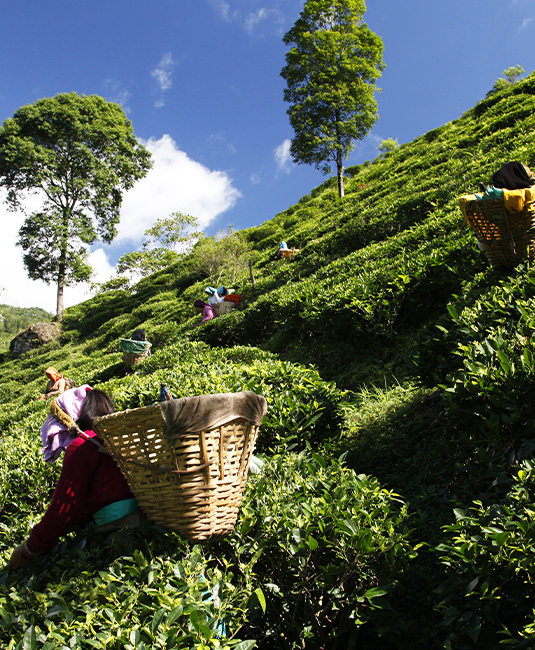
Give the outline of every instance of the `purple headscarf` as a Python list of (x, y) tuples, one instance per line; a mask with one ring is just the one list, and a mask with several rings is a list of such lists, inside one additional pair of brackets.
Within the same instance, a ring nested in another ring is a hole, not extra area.
[[(76, 436), (71, 433), (64, 424), (59, 421), (52, 415), (48, 415), (41, 429), (42, 449), (45, 462), (52, 462), (56, 460), (64, 449), (73, 441)], [(57, 405), (70, 417), (76, 421), (79, 416), (86, 397), (87, 391), (90, 387), (86, 384), (79, 387), (67, 390), (56, 398)]]

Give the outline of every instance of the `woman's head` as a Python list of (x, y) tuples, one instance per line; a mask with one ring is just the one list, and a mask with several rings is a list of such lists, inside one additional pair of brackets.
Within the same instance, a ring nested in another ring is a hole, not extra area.
[(48, 367), (45, 371), (45, 374), (54, 382), (55, 382), (62, 378), (62, 376), (56, 368), (52, 367)]
[(145, 331), (142, 329), (136, 329), (133, 333), (131, 337), (131, 340), (145, 341), (147, 340)]
[(197, 300), (195, 300), (194, 305), (195, 308), (201, 310), (203, 310), (207, 305), (208, 304), (199, 299)]
[(77, 422), (78, 427), (83, 431), (89, 430), (93, 428), (93, 423), (95, 418), (115, 412), (115, 409), (110, 397), (103, 391), (97, 389), (93, 390), (87, 390), (86, 397)]

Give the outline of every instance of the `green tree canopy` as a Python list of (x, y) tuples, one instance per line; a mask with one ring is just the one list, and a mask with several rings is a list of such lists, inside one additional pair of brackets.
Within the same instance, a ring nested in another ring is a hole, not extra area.
[(489, 96), (514, 84), (517, 83), (525, 72), (525, 70), (519, 65), (513, 66), (503, 71), (503, 77), (497, 79), (494, 84), (491, 90), (486, 94)]
[(392, 138), (388, 138), (381, 141), (377, 148), (381, 154), (385, 155), (393, 151), (398, 148), (399, 144), (397, 139)]
[(198, 221), (196, 217), (178, 212), (173, 212), (167, 217), (157, 219), (153, 226), (144, 232), (146, 239), (142, 245), (142, 250), (134, 251), (126, 253), (119, 258), (116, 270), (118, 274), (106, 282), (93, 284), (92, 289), (98, 293), (101, 293), (117, 289), (130, 289), (136, 277), (149, 275), (163, 269), (179, 260), (191, 250), (196, 239), (203, 236), (202, 232), (187, 230), (198, 226)]
[(29, 192), (38, 193), (43, 200), (41, 209), (28, 216), (20, 230), (18, 243), (24, 251), (24, 263), (30, 278), (57, 283), (57, 320), (63, 317), (63, 291), (65, 286), (90, 279), (92, 270), (86, 260), (89, 246), (99, 237), (108, 244), (116, 235), (123, 192), (146, 174), (151, 165), (150, 154), (135, 138), (132, 126), (121, 106), (96, 95), (86, 96), (71, 92), (40, 100), (17, 110), (13, 117), (6, 120), (0, 129), (0, 184), (8, 190), (7, 201), (11, 208), (20, 209), (22, 200)]
[(193, 251), (194, 268), (208, 279), (211, 284), (217, 285), (224, 281), (231, 285), (245, 272), (252, 255), (250, 248), (242, 233), (241, 234), (230, 225), (226, 233), (220, 230), (215, 236), (201, 238), (196, 244)]
[(145, 234), (148, 239), (143, 245), (143, 249), (150, 250), (152, 245), (157, 244), (162, 248), (175, 250), (178, 248), (183, 254), (190, 251), (194, 240), (200, 237), (202, 233), (198, 231), (189, 231), (188, 229), (198, 227), (199, 223), (196, 217), (178, 212), (173, 212), (167, 217), (158, 219), (153, 226), (145, 231)]
[(291, 104), (288, 113), (295, 134), (290, 149), (293, 160), (299, 163), (311, 164), (324, 173), (329, 173), (333, 163), (337, 171), (339, 195), (344, 196), (343, 173), (343, 161), (354, 147), (354, 141), (363, 139), (377, 119), (376, 87), (375, 83), (384, 67), (382, 60), (383, 46), (382, 39), (372, 32), (362, 20), (366, 7), (364, 0), (307, 0), (298, 20), (282, 39), (285, 44), (292, 46), (286, 55), (286, 64), (280, 73), (287, 83), (283, 98)]

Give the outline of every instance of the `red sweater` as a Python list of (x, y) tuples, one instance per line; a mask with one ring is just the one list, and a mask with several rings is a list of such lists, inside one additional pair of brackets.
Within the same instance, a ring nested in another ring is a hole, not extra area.
[[(28, 539), (30, 548), (38, 552), (48, 551), (58, 542), (60, 537), (64, 535), (77, 525), (81, 525), (90, 521), (94, 513), (110, 503), (132, 497), (126, 480), (112, 457), (100, 451), (96, 444), (79, 435), (66, 449), (61, 474), (53, 495), (52, 500), (40, 522), (34, 526)], [(92, 430), (85, 433), (103, 443)]]

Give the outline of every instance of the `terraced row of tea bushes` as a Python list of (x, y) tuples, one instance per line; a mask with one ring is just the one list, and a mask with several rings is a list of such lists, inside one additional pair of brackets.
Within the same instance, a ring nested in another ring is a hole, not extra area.
[[(449, 216), (431, 217), (422, 224), (386, 241), (356, 251), (302, 279), (294, 276), (291, 282), (259, 298), (244, 311), (213, 320), (191, 336), (216, 345), (241, 343), (265, 344), (285, 331), (285, 340), (306, 341), (312, 337), (330, 336), (345, 342), (363, 331), (373, 336), (391, 336), (397, 326), (400, 313), (404, 312), (408, 324), (413, 316), (421, 320), (421, 310), (425, 308), (426, 302), (436, 304), (439, 293), (447, 301), (453, 290), (458, 290), (466, 270), (473, 261), (475, 253), (475, 238), (461, 223), (459, 215), (454, 211)], [(435, 294), (433, 300), (428, 299), (430, 290)]]
[[(423, 374), (436, 358), (442, 358), (442, 368), (440, 372), (445, 380), (443, 386), (452, 408), (476, 430), (482, 441), (502, 444), (507, 440), (512, 441), (531, 436), (535, 426), (535, 417), (531, 396), (535, 374), (535, 275), (530, 268), (519, 267), (509, 275), (490, 270), (478, 275), (466, 285), (462, 294), (448, 306), (449, 315), (437, 324), (439, 335), (421, 352), (419, 362)], [(454, 354), (446, 353), (453, 348)], [(433, 374), (438, 380), (438, 372)]]
[[(74, 374), (77, 385), (85, 383), (102, 388), (111, 394), (119, 410), (157, 403), (161, 383), (166, 384), (175, 398), (193, 395), (250, 390), (265, 396), (270, 406), (259, 442), (259, 449), (272, 450), (290, 445), (302, 448), (306, 443), (319, 442), (337, 434), (341, 424), (339, 406), (345, 400), (345, 393), (337, 389), (334, 384), (323, 381), (316, 370), (281, 361), (271, 354), (249, 348), (233, 348), (222, 350), (211, 350), (206, 344), (183, 341), (158, 350), (139, 367), (139, 375), (124, 376), (120, 353), (102, 355), (97, 352), (81, 357), (73, 350), (69, 357), (69, 364), (62, 363), (66, 377)], [(28, 401), (31, 384), (26, 384), (25, 391), (19, 390), (20, 397), (4, 401), (0, 408), (0, 427), (5, 435), (18, 435), (28, 414), (39, 415), (44, 422), (48, 407), (47, 403), (37, 401), (43, 380), (33, 379), (39, 388)], [(52, 352), (33, 355), (34, 367), (39, 368), (41, 355), (50, 363), (58, 363)], [(6, 393), (12, 393), (14, 382), (7, 380)]]

